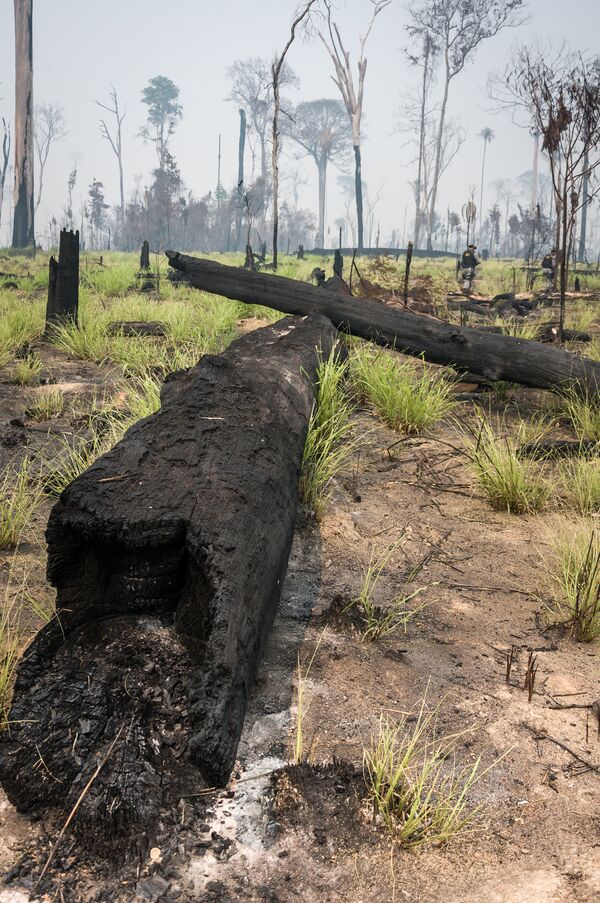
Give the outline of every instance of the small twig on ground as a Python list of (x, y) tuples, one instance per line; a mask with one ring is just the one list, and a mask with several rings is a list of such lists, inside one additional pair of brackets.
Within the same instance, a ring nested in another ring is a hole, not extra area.
[(600, 765), (595, 765), (582, 757), (561, 741), (553, 737), (544, 731), (539, 730), (526, 723), (522, 725), (534, 735), (536, 740), (546, 740), (555, 744), (571, 755), (574, 759), (590, 770), (600, 775)]

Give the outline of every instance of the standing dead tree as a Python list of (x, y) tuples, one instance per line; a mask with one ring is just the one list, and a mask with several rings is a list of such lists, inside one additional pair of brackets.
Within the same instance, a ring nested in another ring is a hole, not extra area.
[(346, 112), (340, 100), (322, 99), (300, 103), (292, 113), (286, 133), (302, 149), (302, 154), (311, 157), (317, 167), (318, 175), (319, 209), (317, 240), (317, 246), (321, 248), (325, 247), (325, 219), (327, 172), (329, 162), (342, 169), (348, 160), (351, 136), (349, 132)]
[(530, 101), (536, 124), (542, 138), (542, 150), (548, 155), (557, 215), (556, 232), (559, 258), (560, 296), (559, 341), (563, 340), (565, 304), (570, 258), (574, 239), (574, 229), (578, 213), (600, 192), (600, 186), (590, 193), (589, 188), (590, 177), (600, 164), (596, 149), (600, 139), (600, 56), (588, 61), (581, 56), (573, 57), (564, 54), (561, 64), (549, 66), (545, 55), (537, 49), (524, 48), (520, 52), (520, 65), (512, 76), (514, 87)]
[(106, 111), (114, 117), (115, 123), (113, 132), (109, 127), (104, 119), (100, 119), (100, 131), (102, 136), (109, 144), (113, 152), (117, 159), (119, 172), (120, 206), (120, 211), (121, 221), (124, 217), (125, 205), (124, 182), (123, 159), (122, 125), (127, 112), (126, 104), (121, 112), (118, 97), (115, 87), (111, 85), (110, 96), (110, 106), (96, 101), (97, 106)]
[(34, 148), (33, 97), (33, 0), (14, 0), (15, 36), (15, 136), (14, 149), (15, 153), (14, 174), (15, 181), (12, 247), (16, 249), (22, 249), (31, 246), (35, 247), (34, 218)]
[(522, 21), (519, 14), (523, 7), (523, 0), (473, 0), (469, 2), (462, 0), (414, 0), (409, 9), (411, 21), (408, 27), (408, 34), (416, 40), (422, 41), (425, 35), (429, 35), (438, 47), (443, 66), (443, 92), (438, 116), (435, 159), (431, 197), (428, 213), (428, 229), (427, 248), (432, 249), (432, 238), (437, 197), (440, 180), (445, 128), (451, 82), (460, 74), (480, 43), (494, 36), (505, 27), (517, 25)]
[(422, 68), (422, 75), (418, 94), (414, 101), (409, 103), (401, 112), (402, 119), (401, 130), (408, 126), (410, 134), (414, 134), (415, 118), (414, 113), (417, 112), (418, 122), (418, 156), (417, 177), (414, 185), (415, 207), (414, 241), (413, 246), (418, 249), (419, 245), (424, 212), (426, 208), (423, 195), (425, 159), (427, 135), (427, 127), (431, 112), (429, 108), (433, 69), (437, 46), (427, 32), (423, 37), (422, 50), (419, 54), (407, 54), (411, 65)]
[(36, 214), (41, 202), (43, 187), (43, 176), (53, 142), (63, 139), (67, 134), (63, 110), (60, 106), (52, 104), (41, 104), (35, 107), (34, 140), (38, 163), (37, 190), (37, 196), (35, 205)]
[(351, 123), (355, 163), (355, 193), (357, 217), (358, 243), (358, 252), (362, 253), (364, 245), (361, 139), (364, 96), (364, 85), (367, 67), (367, 60), (365, 56), (365, 48), (376, 18), (390, 4), (392, 0), (370, 0), (372, 7), (372, 15), (366, 33), (360, 40), (360, 49), (358, 63), (358, 86), (356, 90), (349, 54), (344, 45), (338, 25), (331, 19), (331, 4), (325, 0), (327, 12), (327, 38), (320, 32), (320, 37), (333, 63), (335, 74), (332, 78), (340, 92)]
[(309, 0), (300, 9), (292, 23), (289, 38), (281, 54), (275, 57), (271, 66), (273, 97), (272, 142), (272, 201), (273, 223), (273, 269), (277, 269), (278, 253), (279, 209), (278, 202), (279, 176), (280, 135), (279, 126), (279, 115), (281, 107), (281, 79), (286, 56), (295, 39), (297, 30), (302, 23), (309, 17), (311, 9), (319, 0)]
[(9, 166), (10, 156), (11, 140), (10, 125), (4, 117), (2, 117), (2, 141), (0, 163), (0, 226), (1, 224), (5, 185)]

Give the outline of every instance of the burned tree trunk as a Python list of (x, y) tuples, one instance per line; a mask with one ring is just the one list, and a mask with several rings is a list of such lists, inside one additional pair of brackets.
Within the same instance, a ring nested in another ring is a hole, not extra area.
[(67, 320), (77, 323), (78, 315), (79, 283), (79, 232), (61, 230), (60, 237), (59, 258), (58, 262), (51, 256), (49, 263), (49, 277), (48, 296), (46, 314), (46, 333), (54, 325)]
[(145, 239), (142, 244), (140, 256), (140, 270), (146, 270), (150, 269), (150, 253), (149, 242)]
[(595, 394), (600, 388), (600, 363), (539, 343), (466, 327), (459, 327), (433, 318), (421, 316), (406, 310), (388, 307), (375, 301), (329, 292), (299, 281), (244, 270), (168, 251), (167, 255), (171, 266), (188, 274), (192, 284), (201, 289), (243, 302), (262, 305), (288, 313), (299, 314), (319, 313), (329, 318), (336, 327), (352, 334), (438, 364), (451, 366), (460, 372), (477, 373), (492, 381), (505, 380), (529, 386), (557, 390), (573, 385), (584, 393)]
[(326, 318), (287, 318), (238, 340), (220, 356), (205, 356), (195, 368), (175, 374), (163, 387), (161, 410), (133, 426), (120, 443), (66, 489), (52, 511), (47, 530), (49, 579), (57, 589), (57, 617), (36, 636), (18, 669), (9, 729), (0, 736), (0, 779), (11, 801), (22, 810), (37, 811), (58, 804), (70, 810), (117, 736), (114, 751), (80, 805), (74, 827), (80, 840), (99, 849), (121, 847), (139, 832), (150, 831), (161, 805), (206, 785), (226, 782), (234, 762), (248, 695), (279, 600), (293, 536), (299, 474), (312, 403), (319, 348), (328, 355), (336, 333)]
[(14, 210), (12, 247), (17, 250), (35, 245), (34, 220), (34, 133), (33, 110), (33, 39), (32, 26), (33, 12), (32, 8), (33, 0), (14, 0), (15, 38), (15, 119)]

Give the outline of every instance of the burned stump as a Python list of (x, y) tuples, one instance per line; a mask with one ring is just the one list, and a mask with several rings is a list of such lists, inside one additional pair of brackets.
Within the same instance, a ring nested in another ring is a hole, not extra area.
[(50, 331), (52, 327), (68, 320), (77, 323), (78, 315), (79, 285), (79, 231), (74, 232), (63, 229), (60, 234), (59, 261), (52, 256), (49, 261), (49, 279), (46, 315), (46, 334)]
[(114, 749), (80, 805), (74, 825), (80, 841), (97, 849), (121, 849), (150, 830), (162, 805), (202, 786), (226, 782), (233, 766), (249, 693), (279, 599), (293, 536), (301, 462), (313, 396), (319, 348), (328, 355), (336, 332), (324, 317), (289, 318), (240, 338), (220, 356), (205, 356), (195, 368), (175, 374), (163, 387), (161, 410), (131, 427), (121, 442), (68, 487), (52, 510), (47, 530), (49, 579), (57, 589), (57, 616), (36, 636), (19, 665), (8, 729), (0, 736), (0, 779), (11, 801), (22, 811), (39, 811), (55, 805), (70, 810), (113, 743)]

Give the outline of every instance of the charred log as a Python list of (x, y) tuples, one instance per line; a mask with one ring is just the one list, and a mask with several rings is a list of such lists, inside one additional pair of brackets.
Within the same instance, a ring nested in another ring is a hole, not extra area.
[(451, 366), (460, 372), (468, 371), (481, 373), (485, 378), (493, 381), (504, 380), (534, 387), (558, 390), (573, 385), (586, 394), (595, 394), (600, 387), (600, 363), (536, 342), (450, 324), (405, 310), (388, 307), (364, 298), (350, 297), (313, 287), (306, 283), (282, 277), (274, 277), (168, 251), (167, 256), (172, 267), (188, 273), (193, 285), (198, 288), (243, 302), (262, 305), (288, 313), (302, 314), (319, 313), (325, 315), (340, 329), (382, 345), (394, 346), (398, 351), (422, 357), (434, 363)]
[(82, 842), (100, 849), (119, 849), (150, 830), (162, 805), (200, 787), (226, 782), (234, 762), (248, 695), (280, 596), (293, 535), (299, 474), (311, 407), (319, 348), (327, 355), (336, 335), (326, 318), (288, 318), (242, 337), (220, 356), (205, 356), (195, 368), (174, 375), (163, 387), (161, 410), (132, 427), (120, 443), (67, 488), (51, 512), (47, 530), (49, 579), (57, 589), (57, 617), (37, 635), (19, 665), (8, 729), (0, 737), (0, 779), (10, 799), (20, 810), (41, 811), (52, 805), (70, 809), (118, 735), (113, 753), (81, 803), (74, 828)]

